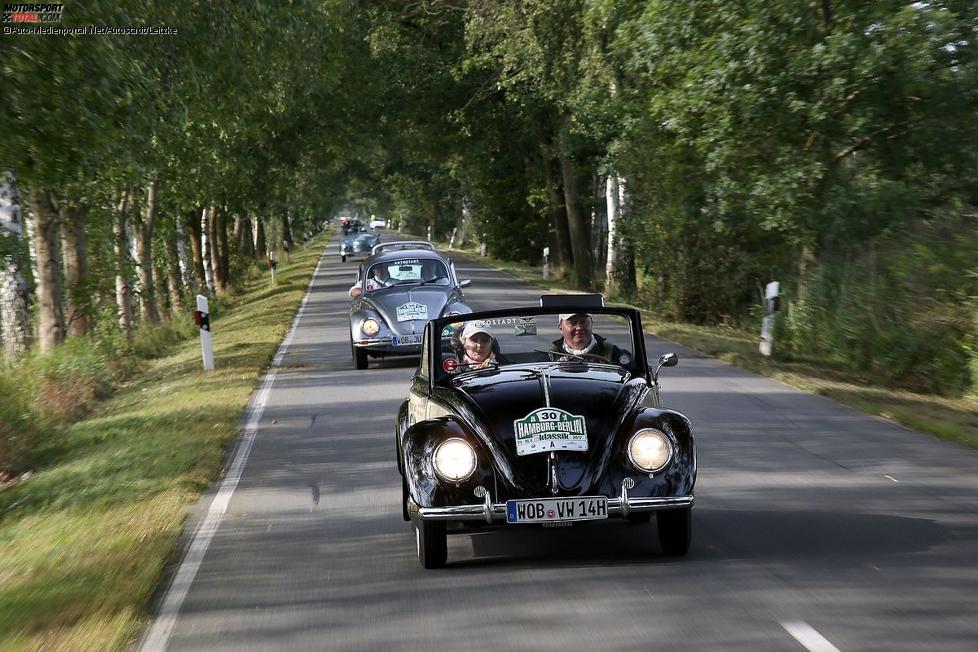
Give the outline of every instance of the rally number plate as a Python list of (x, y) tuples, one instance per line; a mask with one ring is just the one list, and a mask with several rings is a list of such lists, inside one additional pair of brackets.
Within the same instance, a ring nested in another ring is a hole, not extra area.
[(604, 519), (608, 518), (607, 498), (603, 496), (595, 497), (549, 498), (522, 500), (510, 500), (506, 502), (507, 512), (507, 522), (515, 524), (532, 523), (563, 522)]
[(394, 346), (418, 345), (422, 343), (422, 334), (414, 334), (416, 335), (396, 336), (392, 336), (392, 342)]

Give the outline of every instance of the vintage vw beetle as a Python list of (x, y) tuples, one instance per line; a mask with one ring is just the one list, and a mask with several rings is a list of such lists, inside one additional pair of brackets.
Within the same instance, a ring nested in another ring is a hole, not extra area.
[(470, 280), (458, 280), (453, 263), (438, 252), (427, 242), (401, 241), (375, 246), (373, 254), (360, 265), (355, 285), (350, 289), (351, 303), (350, 316), (351, 348), (355, 369), (367, 369), (370, 357), (403, 356), (418, 356), (422, 347), (422, 332), (428, 320), (439, 317), (471, 313), (471, 308), (465, 304), (461, 288), (470, 285)]
[(339, 248), (339, 252), (342, 262), (346, 262), (349, 257), (366, 257), (370, 255), (374, 247), (380, 244), (380, 236), (376, 233), (358, 225), (351, 228), (349, 233), (344, 233), (341, 237)]
[[(443, 567), (447, 559), (447, 531), (524, 526), (567, 526), (618, 518), (644, 524), (655, 513), (660, 547), (668, 555), (684, 555), (690, 545), (696, 460), (692, 427), (685, 415), (659, 405), (658, 369), (678, 363), (676, 354), (667, 353), (648, 365), (639, 313), (631, 308), (601, 306), (600, 295), (579, 295), (574, 305), (489, 311), (433, 320), (426, 326), (421, 362), (396, 419), (397, 464), (402, 478), (402, 517), (414, 523), (419, 560), (425, 568)], [(591, 326), (599, 346), (579, 355), (564, 350), (559, 322), (574, 315)], [(459, 333), (492, 333), (491, 359), (480, 364), (468, 362)]]

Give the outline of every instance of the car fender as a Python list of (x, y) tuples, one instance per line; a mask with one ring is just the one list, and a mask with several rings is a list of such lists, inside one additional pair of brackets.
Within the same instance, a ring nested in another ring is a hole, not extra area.
[[(670, 409), (646, 407), (638, 410), (630, 424), (622, 430), (619, 438), (617, 456), (622, 468), (626, 470), (629, 476), (637, 480), (636, 495), (692, 495), (697, 471), (694, 435), (690, 420), (680, 412)], [(635, 468), (628, 458), (628, 445), (633, 434), (644, 428), (654, 428), (666, 434), (674, 445), (673, 457), (665, 468), (653, 474), (647, 474)]]
[[(456, 418), (449, 416), (416, 422), (401, 434), (401, 462), (410, 497), (420, 507), (428, 507), (479, 502), (473, 491), (478, 485), (492, 491), (495, 487), (495, 475), (490, 455), (480, 440), (476, 437)], [(451, 438), (462, 439), (475, 449), (477, 464), (475, 472), (467, 479), (454, 483), (441, 480), (434, 471), (433, 459), (435, 450), (439, 444)]]
[(370, 318), (377, 320), (381, 328), (376, 337), (387, 335), (389, 330), (385, 321), (381, 315), (368, 304), (361, 301), (357, 309), (352, 309), (350, 315), (350, 326), (351, 340), (355, 341), (362, 338), (359, 327), (363, 320)]

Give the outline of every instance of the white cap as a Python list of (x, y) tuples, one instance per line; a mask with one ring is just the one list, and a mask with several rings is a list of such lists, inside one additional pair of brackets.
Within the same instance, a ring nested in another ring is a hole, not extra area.
[(494, 338), (494, 334), (488, 325), (482, 321), (468, 321), (465, 326), (462, 333), (462, 339), (468, 339), (473, 335), (480, 332), (488, 335), (492, 338)]
[(583, 314), (589, 317), (591, 316), (590, 313), (560, 313), (559, 316), (558, 323), (575, 315)]

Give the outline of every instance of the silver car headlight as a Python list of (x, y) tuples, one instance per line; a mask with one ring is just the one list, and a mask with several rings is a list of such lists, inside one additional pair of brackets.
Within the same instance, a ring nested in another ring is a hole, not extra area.
[(628, 458), (636, 468), (649, 473), (657, 471), (665, 467), (673, 456), (673, 447), (669, 438), (659, 430), (649, 428), (640, 430), (633, 435), (628, 446)]
[(380, 328), (379, 323), (375, 319), (371, 318), (366, 318), (362, 323), (360, 328), (363, 333), (368, 336), (374, 336), (379, 332)]
[(434, 453), (433, 464), (435, 472), (441, 479), (451, 482), (459, 482), (468, 478), (475, 472), (477, 465), (477, 460), (475, 452), (471, 445), (459, 438), (450, 438), (437, 446)]

